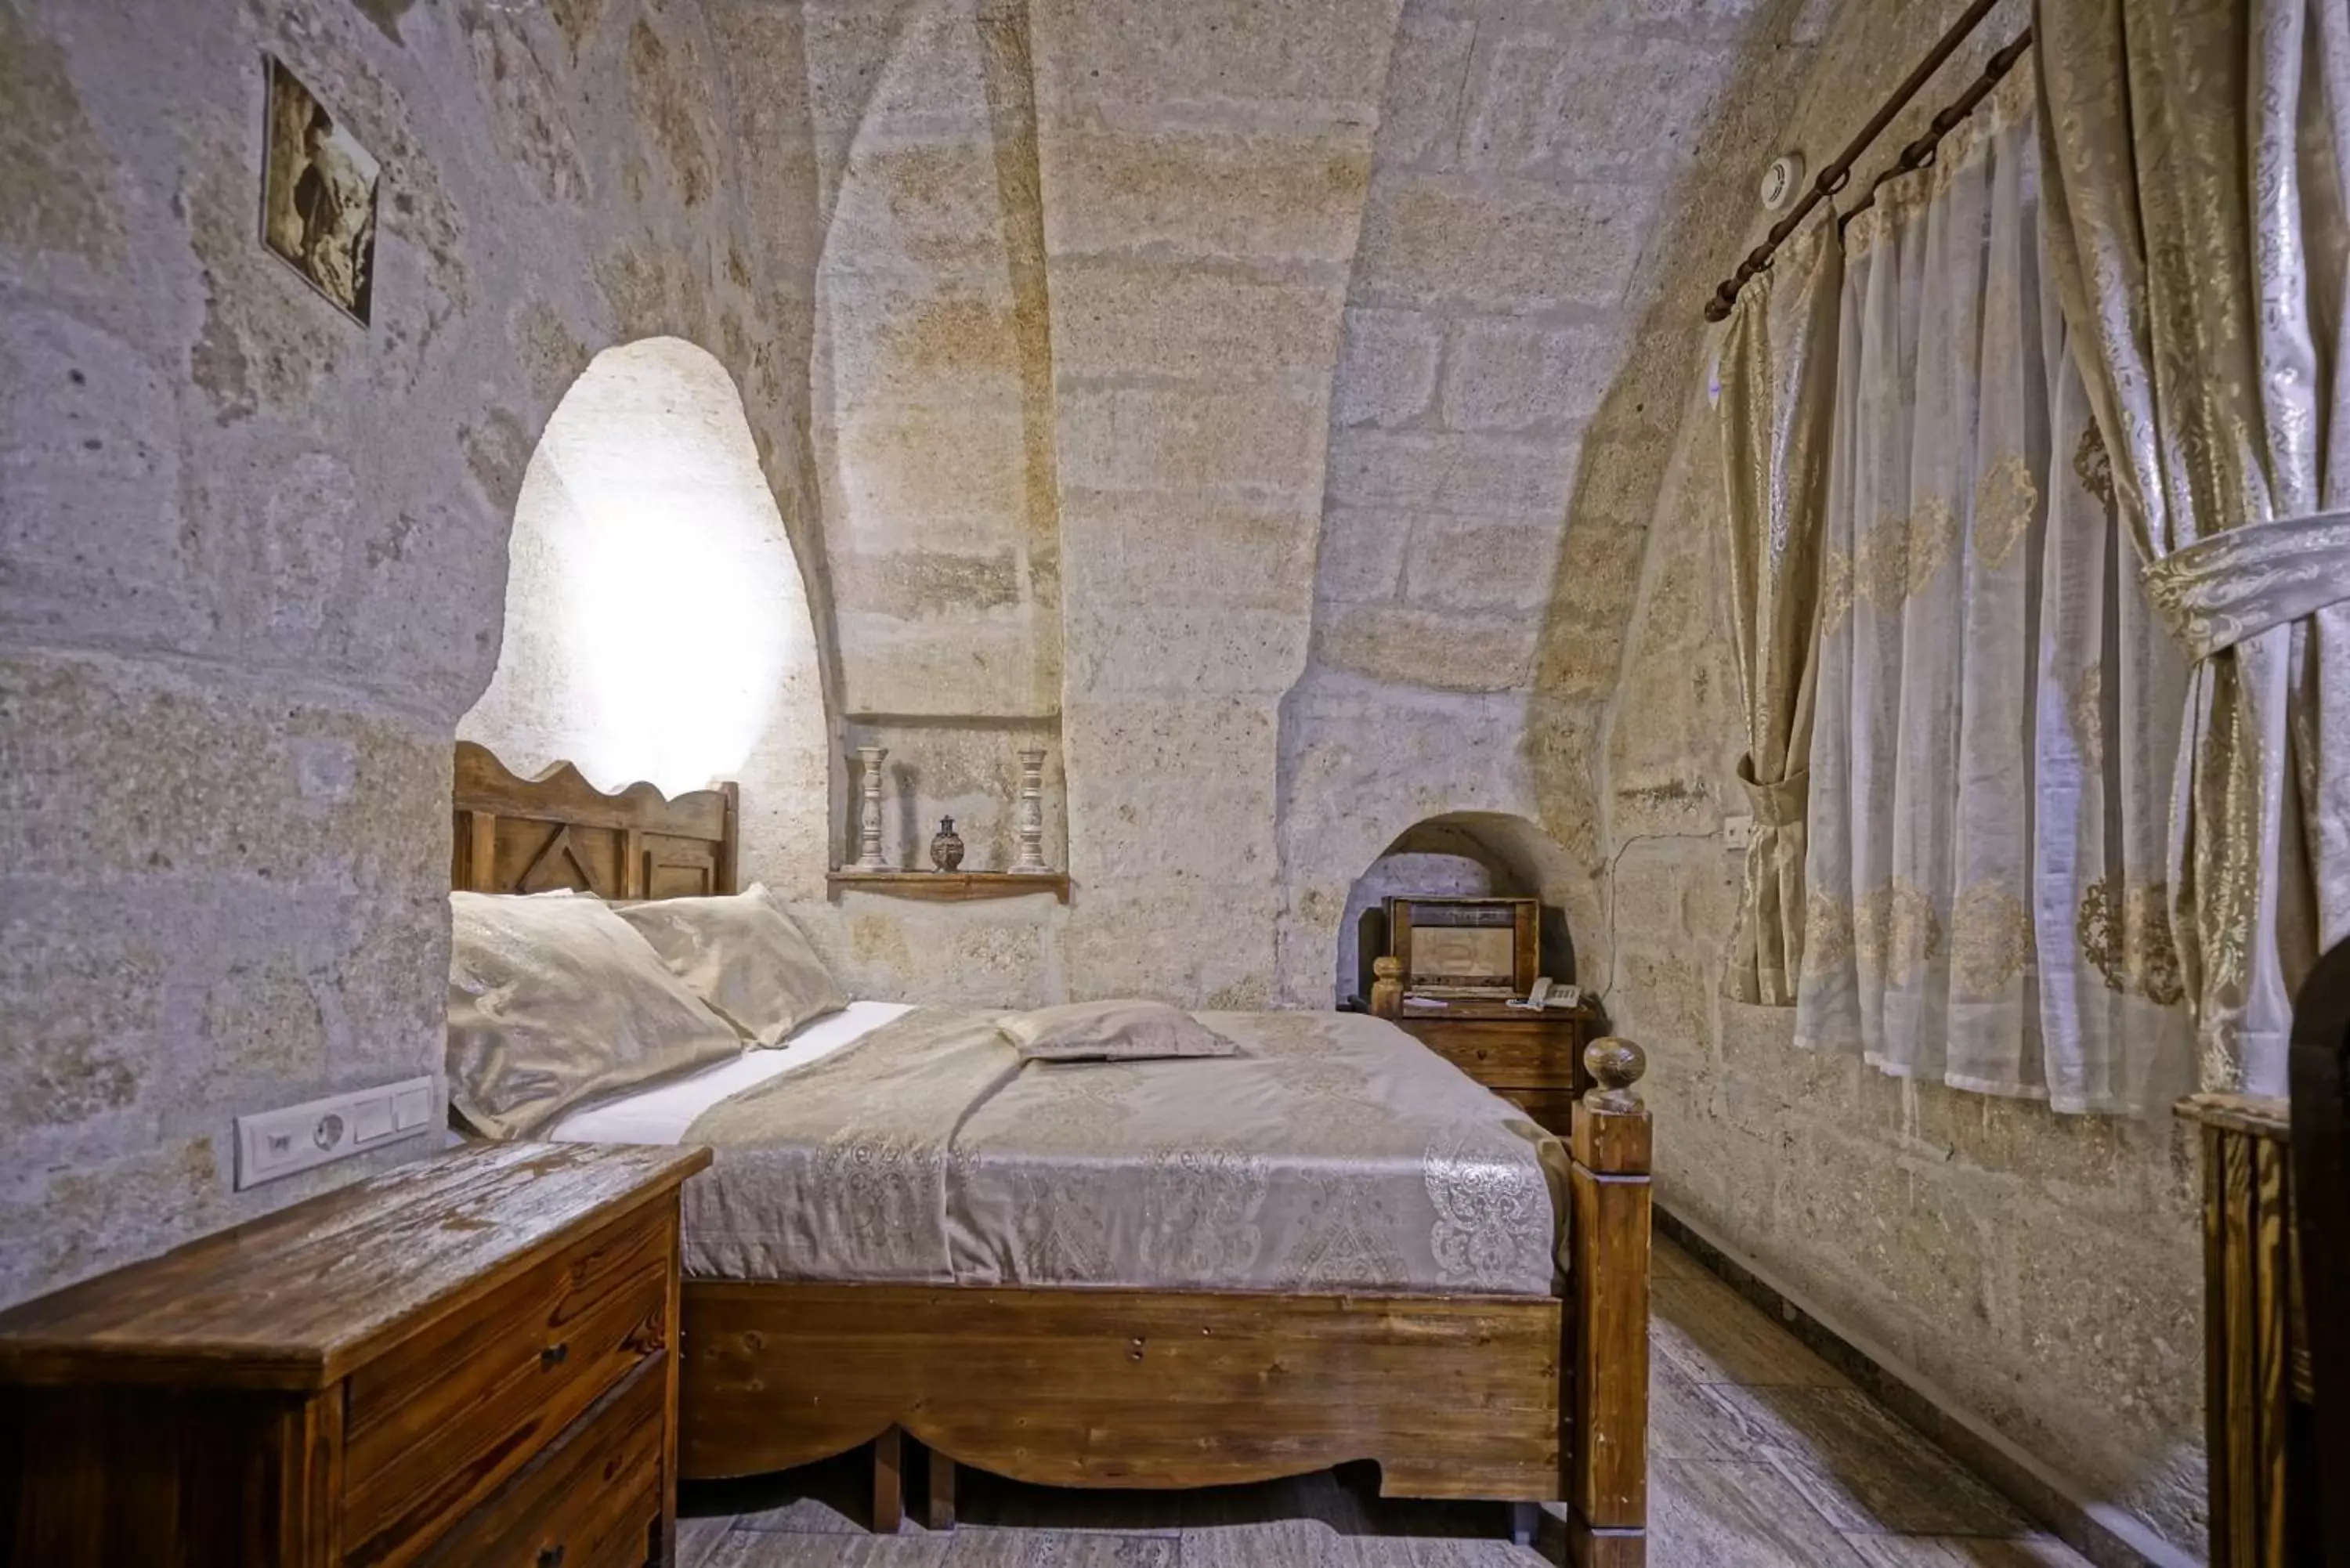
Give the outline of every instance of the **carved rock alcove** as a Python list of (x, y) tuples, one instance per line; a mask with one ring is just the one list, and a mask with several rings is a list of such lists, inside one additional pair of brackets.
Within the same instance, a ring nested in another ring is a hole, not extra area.
[(1385, 948), (1384, 899), (1392, 896), (1542, 898), (1541, 972), (1563, 982), (1576, 980), (1574, 944), (1555, 894), (1565, 870), (1565, 852), (1527, 819), (1500, 813), (1457, 812), (1425, 818), (1399, 834), (1352, 883), (1340, 925), (1335, 967), (1335, 995), (1340, 1006), (1367, 994), (1370, 961)]

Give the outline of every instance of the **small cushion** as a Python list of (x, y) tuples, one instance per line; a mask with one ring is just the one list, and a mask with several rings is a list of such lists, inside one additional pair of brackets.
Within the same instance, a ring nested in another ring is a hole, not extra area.
[(672, 976), (649, 945), (607, 905), (592, 898), (547, 898), (457, 892), (451, 895), (452, 928), (446, 1054), (451, 1108), (476, 1134), (499, 1140), (524, 1137), (542, 1130), (575, 1104), (740, 1054), (742, 1047), (733, 1030)]
[(777, 1046), (808, 1020), (842, 1010), (848, 1002), (804, 935), (779, 909), (763, 886), (756, 884), (740, 895), (666, 899), (617, 907), (616, 913), (645, 939), (673, 975), (753, 1045)]
[(1054, 1061), (1125, 1061), (1235, 1055), (1241, 1048), (1232, 1041), (1208, 1029), (1191, 1015), (1167, 1004), (1141, 1000), (1112, 1000), (1060, 1005), (1011, 1015), (999, 1021), (999, 1031), (1015, 1046), (1023, 1059)]

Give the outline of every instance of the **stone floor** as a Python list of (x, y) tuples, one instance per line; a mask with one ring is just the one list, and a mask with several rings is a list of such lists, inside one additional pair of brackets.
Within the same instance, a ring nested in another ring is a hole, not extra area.
[[(1780, 1327), (1659, 1238), (1652, 1327), (1651, 1568), (2086, 1568), (2083, 1559), (2033, 1529), (2004, 1500), (1860, 1392)], [(1380, 1501), (1373, 1469), (1362, 1466), (1265, 1485), (1179, 1493), (1062, 1491), (1004, 1482), (966, 1469), (961, 1478), (961, 1529), (934, 1535), (910, 1522), (893, 1538), (864, 1532), (868, 1466), (861, 1453), (782, 1476), (687, 1487), (682, 1501), (682, 1568), (1508, 1568), (1557, 1561), (1558, 1521), (1547, 1517), (1538, 1551), (1512, 1546), (1500, 1506)]]

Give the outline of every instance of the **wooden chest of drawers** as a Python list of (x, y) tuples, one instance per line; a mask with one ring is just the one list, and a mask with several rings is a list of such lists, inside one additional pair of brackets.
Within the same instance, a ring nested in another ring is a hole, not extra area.
[(679, 1186), (710, 1159), (707, 1150), (567, 1145), (484, 1146), (427, 1159), (0, 1314), (0, 1542), (16, 1564), (237, 1564), (244, 1568), (406, 1568), (410, 1563), (530, 1568), (627, 1568), (669, 1558), (673, 1532)]
[(1572, 1104), (1588, 1085), (1583, 1063), (1583, 1047), (1593, 1035), (1593, 1016), (1580, 1009), (1533, 1011), (1492, 1003), (1461, 1002), (1440, 1012), (1409, 1011), (1395, 1021), (1399, 1027), (1486, 1086), (1521, 1106), (1534, 1121), (1561, 1137), (1568, 1136)]

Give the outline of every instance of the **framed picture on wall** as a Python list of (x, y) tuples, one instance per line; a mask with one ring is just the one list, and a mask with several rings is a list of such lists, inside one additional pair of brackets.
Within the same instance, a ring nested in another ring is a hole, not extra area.
[(275, 57), (264, 55), (266, 107), (261, 223), (263, 243), (325, 298), (364, 327), (370, 321), (380, 164), (331, 110)]

